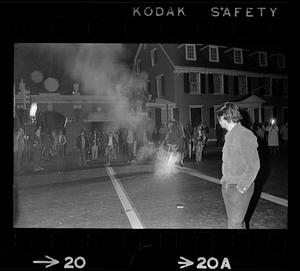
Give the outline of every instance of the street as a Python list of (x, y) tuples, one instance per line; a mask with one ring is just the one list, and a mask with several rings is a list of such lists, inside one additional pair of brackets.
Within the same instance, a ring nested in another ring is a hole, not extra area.
[[(221, 186), (217, 181), (220, 176), (220, 168), (215, 169), (220, 163), (219, 154), (207, 154), (201, 170), (194, 162), (186, 162), (184, 168), (177, 168), (175, 173), (169, 177), (156, 175), (153, 163), (128, 163), (120, 158), (109, 167), (105, 167), (105, 162), (91, 161), (90, 166), (86, 168), (69, 168), (59, 173), (54, 170), (31, 173), (15, 176), (16, 191), (15, 210), (15, 227), (32, 228), (168, 228), (184, 228), (211, 229), (226, 228), (226, 213), (221, 193)], [(251, 229), (287, 229), (287, 184), (280, 184), (274, 176), (274, 171), (270, 171), (269, 179), (264, 186), (263, 193), (253, 206), (249, 225)], [(287, 181), (287, 177), (279, 180)], [(287, 168), (286, 171), (280, 173), (287, 174)]]

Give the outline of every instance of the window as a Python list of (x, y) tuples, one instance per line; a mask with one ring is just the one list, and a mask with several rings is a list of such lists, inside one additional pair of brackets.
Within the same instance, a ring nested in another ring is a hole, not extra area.
[(140, 74), (141, 72), (141, 60), (138, 60), (137, 65), (137, 74)]
[(258, 57), (259, 55), (259, 66), (267, 66), (267, 57), (265, 52), (259, 52)]
[(223, 93), (223, 84), (222, 75), (220, 74), (208, 74), (208, 92), (212, 94), (219, 94)]
[(192, 73), (189, 73), (189, 77), (190, 91), (192, 93), (198, 93), (199, 91), (199, 73), (194, 72), (190, 72)]
[(214, 92), (215, 94), (219, 94), (223, 93), (222, 86), (222, 75), (218, 74), (214, 74), (213, 76), (214, 88)]
[(212, 62), (219, 62), (219, 56), (218, 47), (216, 46), (209, 46), (209, 61)]
[(186, 60), (196, 60), (196, 49), (195, 45), (188, 44), (185, 46)]
[(189, 73), (184, 73), (184, 92), (187, 93), (200, 93), (200, 77), (198, 72), (191, 72)]
[(156, 65), (157, 65), (157, 50), (155, 47), (152, 51), (151, 49), (151, 61), (152, 67)]
[(285, 56), (283, 55), (278, 55), (277, 58), (277, 67), (280, 68), (285, 68)]
[(234, 49), (234, 63), (237, 64), (243, 64), (243, 60), (242, 51), (241, 49)]
[[(281, 79), (272, 79), (272, 92), (273, 96), (286, 96), (287, 94), (287, 80)], [(285, 81), (285, 85), (284, 83)]]
[(238, 84), (239, 94), (241, 95), (246, 94), (246, 77), (244, 76), (238, 76)]
[[(244, 76), (233, 76), (233, 87), (234, 95), (237, 95), (235, 96), (246, 94), (246, 77)], [(248, 86), (249, 88), (249, 85)]]
[(259, 90), (259, 92), (258, 90), (259, 95), (270, 95), (270, 82), (269, 78), (259, 78), (258, 80)]
[(160, 75), (156, 77), (156, 85), (157, 93), (157, 97), (164, 97), (165, 95), (165, 82), (164, 75)]
[(147, 46), (146, 42), (144, 45), (143, 43), (143, 49), (146, 50), (148, 46)]

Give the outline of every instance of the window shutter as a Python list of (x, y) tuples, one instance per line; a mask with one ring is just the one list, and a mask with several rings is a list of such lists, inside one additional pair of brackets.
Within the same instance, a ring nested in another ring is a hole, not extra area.
[(278, 89), (279, 89), (278, 86), (279, 85), (278, 82), (279, 82), (278, 79), (272, 79), (272, 92), (273, 96), (278, 96), (278, 92), (279, 94)]
[(201, 74), (200, 76), (201, 86), (201, 93), (205, 93), (206, 91), (206, 75), (205, 74)]
[(162, 96), (166, 96), (165, 89), (165, 77), (163, 74), (161, 77), (161, 89), (162, 87), (161, 92)]
[(214, 107), (210, 107), (209, 110), (209, 114), (210, 120), (209, 118), (210, 128), (215, 128), (215, 114)]
[(228, 75), (223, 75), (224, 81), (224, 93), (227, 94), (229, 93), (228, 84)]
[(239, 87), (238, 80), (238, 76), (234, 76), (234, 95), (239, 95)]
[(155, 50), (154, 53), (154, 62), (156, 66), (158, 62), (157, 54), (157, 50)]
[(279, 79), (278, 84), (278, 89), (279, 87), (278, 92), (278, 96), (284, 96), (284, 91), (283, 87), (284, 89), (283, 80), (281, 79)]
[(247, 81), (248, 93), (251, 94), (252, 94), (252, 89), (251, 78), (249, 77), (247, 77)]
[(189, 79), (189, 73), (184, 73), (184, 93), (188, 93), (190, 92)]
[(156, 99), (157, 97), (158, 99), (158, 82), (159, 84), (158, 79), (157, 77), (155, 80), (155, 88), (156, 90), (154, 95)]
[(209, 84), (209, 93), (214, 93), (214, 85), (213, 78), (213, 74), (209, 74), (208, 76)]

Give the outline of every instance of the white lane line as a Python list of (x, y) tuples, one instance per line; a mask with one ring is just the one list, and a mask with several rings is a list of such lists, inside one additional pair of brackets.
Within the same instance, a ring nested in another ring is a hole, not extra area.
[[(218, 179), (195, 171), (189, 168), (185, 167), (181, 168), (179, 167), (182, 171), (190, 175), (204, 179), (215, 183), (220, 184), (220, 180)], [(288, 207), (288, 200), (282, 198), (266, 193), (262, 192), (261, 194), (261, 198), (275, 203), (281, 205), (285, 207)]]
[(108, 167), (106, 167), (107, 172), (110, 178), (119, 198), (126, 214), (128, 218), (133, 229), (143, 229), (144, 227), (141, 221), (138, 217), (133, 207), (130, 202), (128, 195), (126, 195), (126, 192), (119, 180), (113, 176), (116, 174), (113, 169), (114, 168)]

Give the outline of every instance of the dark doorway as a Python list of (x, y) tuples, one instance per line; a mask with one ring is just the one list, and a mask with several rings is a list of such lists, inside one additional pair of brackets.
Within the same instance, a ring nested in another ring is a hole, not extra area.
[(202, 108), (200, 107), (198, 108), (190, 108), (191, 122), (192, 126), (194, 127), (201, 124), (202, 122)]
[(258, 108), (254, 108), (254, 123), (260, 122), (259, 121), (259, 109)]

